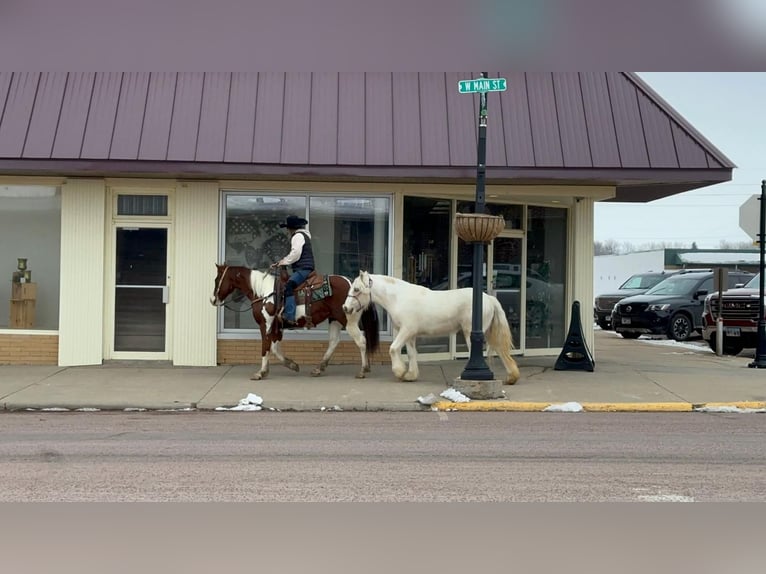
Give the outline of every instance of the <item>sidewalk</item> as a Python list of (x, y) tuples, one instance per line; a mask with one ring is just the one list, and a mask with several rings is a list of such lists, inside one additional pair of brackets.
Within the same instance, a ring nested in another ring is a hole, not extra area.
[[(0, 410), (15, 411), (30, 409), (167, 410), (211, 410), (234, 407), (251, 392), (263, 399), (263, 409), (303, 411), (330, 410), (358, 411), (377, 410), (404, 411), (455, 410), (529, 411), (560, 410), (615, 411), (669, 411), (766, 409), (766, 369), (749, 369), (752, 356), (717, 357), (701, 342), (677, 345), (667, 341), (626, 340), (611, 332), (596, 331), (596, 371), (553, 371), (556, 357), (518, 357), (522, 377), (514, 386), (505, 386), (506, 399), (488, 401), (452, 402), (442, 398), (433, 406), (419, 404), (418, 397), (439, 396), (465, 368), (466, 360), (421, 363), (419, 382), (397, 382), (388, 365), (375, 365), (367, 379), (354, 379), (358, 365), (330, 365), (322, 378), (308, 375), (313, 365), (303, 365), (300, 374), (273, 363), (269, 377), (261, 382), (249, 380), (256, 366), (174, 367), (163, 364), (133, 363), (82, 367), (0, 366)], [(496, 357), (489, 365), (499, 377), (505, 372)]]

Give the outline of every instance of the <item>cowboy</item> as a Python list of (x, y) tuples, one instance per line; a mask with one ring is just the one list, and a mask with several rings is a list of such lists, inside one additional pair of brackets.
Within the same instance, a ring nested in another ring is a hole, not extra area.
[(292, 274), (285, 285), (285, 300), (283, 318), (283, 328), (295, 328), (297, 325), (295, 320), (296, 308), (294, 289), (308, 278), (309, 274), (314, 271), (315, 265), (311, 241), (311, 233), (304, 227), (309, 223), (306, 219), (293, 215), (288, 215), (285, 222), (280, 224), (280, 228), (286, 228), (290, 236), (291, 248), (290, 253), (270, 267), (292, 265)]

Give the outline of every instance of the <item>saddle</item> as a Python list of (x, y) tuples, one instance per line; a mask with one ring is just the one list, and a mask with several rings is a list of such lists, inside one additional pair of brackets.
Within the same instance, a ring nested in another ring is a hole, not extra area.
[[(305, 305), (305, 317), (297, 320), (299, 325), (309, 329), (315, 326), (312, 321), (311, 307), (311, 303), (320, 301), (332, 295), (332, 290), (327, 276), (312, 271), (304, 282), (297, 286), (294, 290), (296, 305)], [(276, 296), (276, 305), (279, 310), (280, 317), (284, 307), (284, 292), (286, 284), (290, 276), (286, 267), (281, 267), (279, 279), (277, 283)], [(303, 325), (300, 325), (301, 321), (305, 321)]]

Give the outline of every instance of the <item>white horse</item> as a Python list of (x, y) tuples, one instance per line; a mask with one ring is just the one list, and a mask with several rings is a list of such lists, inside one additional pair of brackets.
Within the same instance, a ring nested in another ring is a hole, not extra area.
[[(416, 337), (422, 335), (439, 335), (452, 334), (461, 329), (470, 350), (470, 335), (472, 328), (473, 290), (469, 288), (441, 291), (436, 291), (389, 276), (372, 274), (362, 270), (352, 283), (350, 291), (342, 308), (347, 313), (366, 310), (373, 302), (382, 306), (388, 313), (398, 331), (390, 347), (393, 374), (401, 380), (415, 381), (419, 374), (417, 360)], [(507, 318), (499, 301), (493, 296), (483, 293), (482, 310), (482, 328), (489, 348), (499, 355), (507, 372), (506, 384), (514, 384), (520, 376), (518, 366), (512, 356), (513, 342)], [(410, 365), (406, 366), (401, 356), (401, 348), (406, 344)]]

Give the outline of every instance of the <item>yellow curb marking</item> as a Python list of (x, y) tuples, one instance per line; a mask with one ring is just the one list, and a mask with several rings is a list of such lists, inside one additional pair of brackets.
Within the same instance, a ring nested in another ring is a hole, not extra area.
[[(696, 409), (708, 407), (735, 407), (743, 409), (766, 409), (766, 402), (753, 401), (694, 403), (678, 402), (658, 403), (579, 403), (584, 411), (591, 412), (691, 412)], [(476, 401), (462, 402), (440, 401), (432, 405), (432, 410), (443, 411), (465, 411), (482, 412), (493, 411), (516, 412), (537, 412), (544, 411), (548, 406), (565, 404), (565, 402), (524, 402), (502, 401)]]

